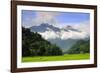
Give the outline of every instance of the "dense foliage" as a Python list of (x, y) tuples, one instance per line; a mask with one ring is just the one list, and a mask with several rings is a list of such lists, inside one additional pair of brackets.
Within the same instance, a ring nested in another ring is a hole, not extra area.
[(80, 41), (76, 41), (78, 42), (67, 51), (68, 54), (74, 54), (85, 53), (89, 53), (90, 49), (89, 51), (90, 47), (90, 40), (78, 40)]
[(22, 56), (49, 56), (62, 55), (62, 51), (59, 47), (54, 44), (55, 45), (52, 44), (48, 41), (42, 38), (41, 35), (36, 32), (31, 32), (30, 29), (29, 29), (22, 27)]

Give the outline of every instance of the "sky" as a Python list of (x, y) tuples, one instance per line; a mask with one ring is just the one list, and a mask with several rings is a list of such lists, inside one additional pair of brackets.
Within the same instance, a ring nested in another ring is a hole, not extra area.
[(47, 12), (45, 11), (41, 11), (27, 10), (22, 10), (22, 26), (23, 26), (27, 28), (32, 26), (36, 26), (41, 24), (42, 23), (49, 23), (51, 25), (58, 26), (62, 27), (60, 26), (70, 25), (79, 24), (80, 26), (80, 23), (89, 23), (90, 18), (90, 14), (89, 13), (85, 13), (71, 12), (49, 12), (51, 11)]
[[(74, 12), (51, 12), (53, 11), (49, 12), (51, 11), (48, 12), (42, 11), (26, 10), (22, 10), (22, 26), (25, 26), (23, 27), (28, 28), (34, 26), (38, 26), (42, 24), (43, 23), (48, 23), (48, 25), (52, 25), (60, 28), (60, 31), (55, 32), (54, 30), (47, 28), (46, 29), (44, 32), (38, 32), (44, 39), (50, 41), (50, 40), (54, 43), (56, 44), (59, 43), (58, 46), (61, 47), (60, 45), (62, 44), (65, 45), (68, 47), (68, 44), (67, 45), (66, 44), (67, 43), (69, 43), (69, 44), (73, 44), (68, 41), (71, 40), (69, 41), (74, 40), (71, 42), (75, 42), (75, 40), (85, 39), (90, 37), (90, 14), (88, 13), (84, 13), (80, 12), (82, 13)], [(74, 31), (70, 30), (67, 27), (70, 25), (72, 29), (75, 29), (79, 31)], [(65, 29), (69, 30), (68, 31), (63, 30)], [(65, 42), (65, 39), (67, 41), (64, 43), (62, 42)]]

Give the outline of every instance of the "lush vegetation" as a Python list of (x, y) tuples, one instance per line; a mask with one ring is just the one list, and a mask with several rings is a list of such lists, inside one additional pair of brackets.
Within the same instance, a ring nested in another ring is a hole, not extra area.
[(41, 35), (36, 32), (31, 32), (30, 29), (25, 29), (27, 28), (22, 27), (22, 55), (23, 57), (28, 56), (53, 56), (62, 55), (62, 51), (59, 47), (54, 44), (52, 44), (48, 41), (42, 38)]
[(36, 57), (38, 56), (32, 57), (24, 57), (22, 58), (22, 62), (38, 62), (51, 61), (58, 61), (71, 60), (85, 60), (90, 58), (90, 57), (89, 53), (85, 53), (87, 54), (65, 54), (62, 56), (40, 56)]
[(78, 42), (70, 48), (66, 53), (71, 54), (76, 54), (85, 53), (89, 53), (90, 49), (90, 40), (78, 40), (80, 41), (76, 41)]
[(29, 29), (22, 27), (22, 62), (35, 62), (50, 61), (54, 61), (69, 60), (80, 60), (89, 59), (90, 57), (89, 53), (90, 49), (89, 51), (90, 47), (90, 40), (82, 40), (76, 41), (78, 42), (74, 44), (76, 45), (74, 45), (68, 50), (64, 53), (62, 51), (56, 44), (52, 44), (48, 41), (43, 38), (42, 37), (41, 35), (36, 32), (31, 32), (30, 29)]

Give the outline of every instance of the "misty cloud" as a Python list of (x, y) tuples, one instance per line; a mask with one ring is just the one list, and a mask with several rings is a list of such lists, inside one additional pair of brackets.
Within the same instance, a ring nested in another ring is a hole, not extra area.
[[(74, 31), (70, 31), (72, 30), (66, 31), (62, 30), (59, 32), (54, 32), (53, 30), (49, 30), (41, 33), (39, 32), (42, 36), (44, 38), (47, 40), (52, 39), (59, 39), (63, 40), (72, 39), (84, 39), (89, 37), (90, 35), (90, 25), (88, 24), (79, 24), (71, 26), (72, 27), (75, 29), (79, 30), (81, 32)], [(65, 26), (64, 29), (66, 28)]]
[[(84, 22), (79, 22), (77, 23), (69, 21), (71, 22), (69, 23), (66, 21), (64, 24), (64, 22), (60, 22), (60, 24), (58, 20), (61, 19), (63, 20), (64, 19), (64, 16), (64, 15), (60, 17), (59, 18), (59, 19), (56, 17), (62, 15), (64, 13), (58, 12), (52, 12), (48, 11), (50, 12), (42, 11), (36, 11), (34, 15), (35, 15), (33, 19), (32, 20), (31, 24), (29, 25), (34, 26), (38, 26), (42, 24), (43, 23), (48, 23), (48, 25), (52, 25), (61, 29), (59, 32), (56, 32), (52, 30), (48, 30), (44, 32), (37, 32), (39, 33), (43, 36), (42, 37), (48, 40), (49, 39), (59, 39), (63, 40), (72, 39), (82, 39), (86, 38), (90, 36), (90, 24), (88, 19), (87, 22), (85, 17), (85, 22), (83, 18), (82, 20), (81, 18), (82, 16), (77, 17), (77, 20), (84, 21)], [(79, 30), (80, 32), (68, 30), (68, 31), (61, 30), (63, 29), (67, 29), (67, 26), (69, 25), (73, 28)], [(66, 19), (67, 18), (68, 21), (68, 18), (69, 18), (71, 17), (69, 16), (71, 14), (67, 14), (67, 15), (68, 17), (65, 17)], [(72, 14), (75, 15), (77, 14)], [(86, 14), (85, 16), (87, 16)]]

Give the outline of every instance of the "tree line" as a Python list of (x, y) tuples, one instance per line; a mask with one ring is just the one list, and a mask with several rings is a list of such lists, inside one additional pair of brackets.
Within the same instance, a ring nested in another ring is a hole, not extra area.
[(76, 42), (66, 53), (71, 54), (76, 54), (85, 53), (89, 53), (90, 51), (90, 40), (80, 40)]
[(31, 32), (30, 29), (22, 27), (22, 56), (50, 56), (63, 55), (62, 51), (56, 44), (52, 44), (48, 41), (43, 38), (42, 37), (41, 35), (36, 32)]

